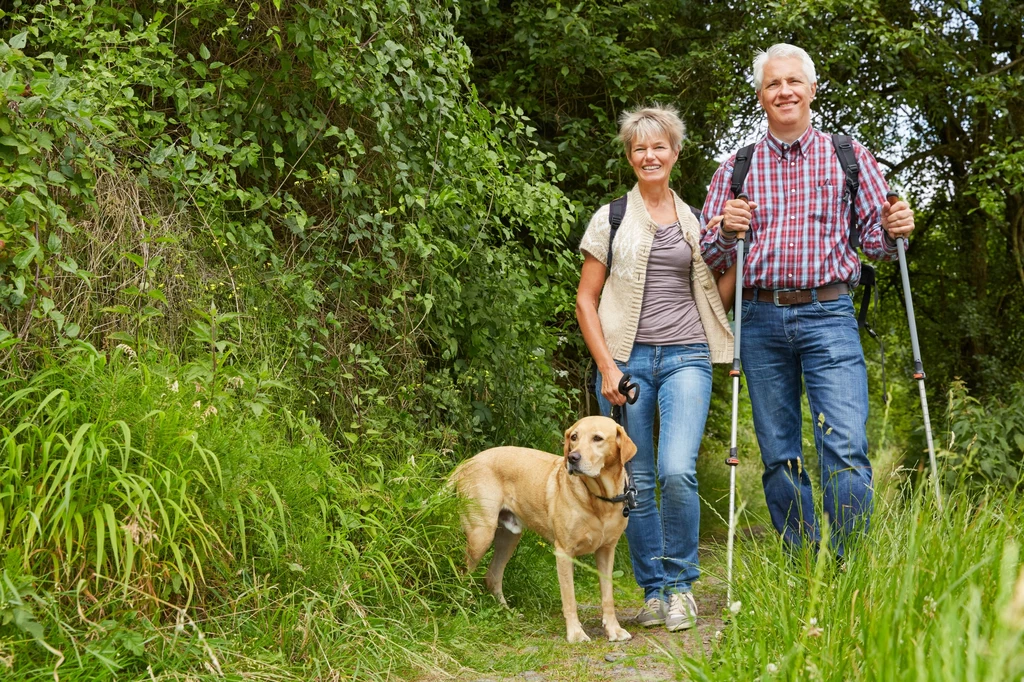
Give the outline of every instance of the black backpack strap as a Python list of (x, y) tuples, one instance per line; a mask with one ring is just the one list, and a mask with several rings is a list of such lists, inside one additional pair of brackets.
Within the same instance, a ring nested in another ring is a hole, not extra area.
[(734, 198), (738, 197), (743, 191), (743, 186), (746, 178), (749, 172), (750, 167), (755, 145), (751, 144), (740, 149), (736, 154), (731, 183), (731, 190)]
[(833, 133), (832, 138), (833, 145), (845, 177), (845, 190), (842, 199), (848, 203), (850, 212), (849, 225), (849, 242), (852, 249), (856, 250), (860, 248), (859, 228), (856, 211), (856, 200), (859, 188), (859, 165), (856, 158), (850, 136)]
[(874, 267), (865, 263), (861, 263), (861, 271), (860, 286), (863, 287), (864, 291), (858, 316), (858, 326), (866, 329), (871, 336), (877, 338), (876, 332), (867, 324), (867, 314), (870, 303), (872, 289), (875, 285), (876, 281), (876, 271)]
[(872, 265), (862, 262), (860, 285), (863, 290), (860, 309), (858, 316), (858, 327), (865, 329), (867, 333), (879, 343), (881, 366), (883, 396), (888, 402), (887, 383), (885, 365), (885, 352), (884, 341), (870, 325), (867, 320), (867, 314), (870, 306), (873, 292), (876, 310), (879, 306), (879, 290), (876, 284), (876, 270)]
[[(743, 192), (743, 187), (750, 168), (755, 147), (755, 143), (742, 148), (737, 152), (734, 163), (734, 167), (730, 187), (734, 198), (738, 198)], [(753, 243), (755, 236), (752, 224), (751, 227), (749, 241)]]
[(608, 250), (607, 261), (607, 271), (610, 275), (613, 253), (613, 243), (626, 211), (627, 203), (627, 194), (610, 202), (609, 219), (610, 226)]
[[(859, 188), (859, 166), (849, 135), (832, 134), (833, 146), (845, 176), (845, 188), (843, 199), (848, 202), (850, 212), (848, 237), (851, 248), (856, 250), (860, 248), (859, 228), (856, 211), (856, 200)], [(888, 400), (885, 366), (885, 350), (883, 341), (866, 320), (873, 293), (877, 309), (879, 302), (879, 295), (876, 283), (876, 270), (872, 265), (862, 262), (860, 285), (863, 291), (858, 319), (858, 326), (866, 330), (869, 335), (879, 343), (881, 362), (883, 396)]]

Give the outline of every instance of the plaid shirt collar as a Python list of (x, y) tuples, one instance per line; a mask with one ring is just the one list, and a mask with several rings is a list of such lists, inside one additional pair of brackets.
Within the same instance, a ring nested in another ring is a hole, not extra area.
[(785, 143), (779, 140), (769, 131), (766, 135), (767, 146), (773, 155), (780, 159), (788, 158), (786, 156), (801, 158), (805, 157), (809, 144), (811, 144), (814, 133), (813, 126), (809, 126), (796, 141), (790, 144)]

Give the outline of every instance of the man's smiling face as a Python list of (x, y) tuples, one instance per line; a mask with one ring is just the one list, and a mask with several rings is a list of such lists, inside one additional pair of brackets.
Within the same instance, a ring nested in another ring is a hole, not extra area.
[(795, 57), (769, 59), (764, 66), (762, 88), (758, 95), (758, 99), (768, 116), (769, 126), (774, 134), (787, 136), (800, 135), (810, 124), (810, 103), (816, 91), (816, 83), (810, 83), (803, 69), (800, 58)]

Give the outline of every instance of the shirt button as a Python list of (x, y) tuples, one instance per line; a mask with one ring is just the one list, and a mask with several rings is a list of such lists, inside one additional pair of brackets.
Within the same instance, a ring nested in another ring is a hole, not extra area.
[(791, 277), (792, 279), (793, 275), (791, 272), (789, 275), (790, 279)]
[(794, 247), (795, 245), (794, 243), (790, 243), (789, 245), (790, 247)]
[(795, 216), (791, 216), (790, 219), (791, 221), (795, 220)]

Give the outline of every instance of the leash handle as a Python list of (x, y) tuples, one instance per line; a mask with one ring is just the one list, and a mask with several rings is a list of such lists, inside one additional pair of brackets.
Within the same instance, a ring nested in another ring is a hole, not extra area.
[(623, 374), (617, 388), (620, 394), (626, 396), (626, 402), (629, 404), (635, 404), (639, 396), (639, 386), (636, 382), (631, 383), (631, 374)]

